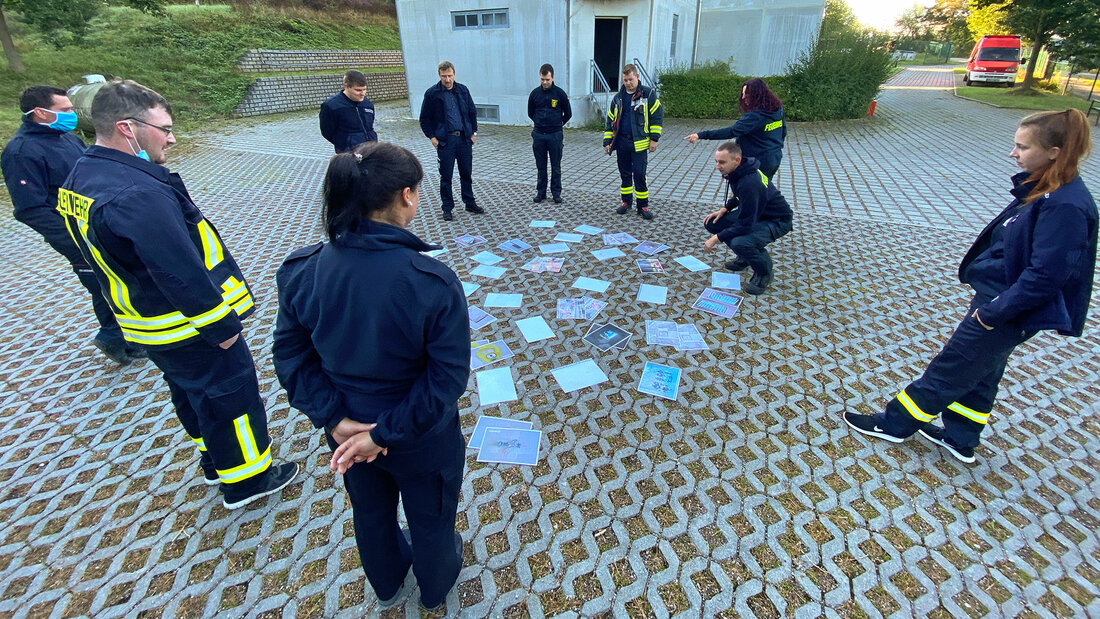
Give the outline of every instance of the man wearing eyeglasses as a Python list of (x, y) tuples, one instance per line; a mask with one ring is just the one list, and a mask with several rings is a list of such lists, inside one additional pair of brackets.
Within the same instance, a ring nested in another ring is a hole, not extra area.
[(51, 247), (68, 260), (78, 279), (91, 296), (94, 313), (100, 327), (92, 342), (105, 356), (117, 363), (125, 365), (145, 354), (140, 348), (127, 344), (92, 270), (71, 237), (56, 208), (59, 188), (86, 147), (83, 141), (71, 132), (76, 126), (76, 115), (65, 91), (56, 87), (40, 85), (27, 88), (21, 95), (20, 104), (23, 122), (0, 156), (0, 165), (14, 208), (14, 218), (38, 232)]
[(260, 394), (251, 351), (241, 336), (242, 320), (254, 311), (254, 300), (244, 277), (219, 234), (194, 203), (180, 177), (163, 166), (168, 149), (174, 144), (171, 109), (161, 94), (128, 80), (108, 82), (95, 96), (90, 109), (97, 140), (76, 163), (59, 192), (57, 207), (85, 258), (91, 263), (126, 339), (145, 348), (151, 360), (163, 371), (178, 418), (200, 453), (200, 465), (207, 485), (220, 485), (225, 508), (234, 509), (284, 488), (296, 475), (299, 467), (295, 463), (273, 464), (265, 408)]

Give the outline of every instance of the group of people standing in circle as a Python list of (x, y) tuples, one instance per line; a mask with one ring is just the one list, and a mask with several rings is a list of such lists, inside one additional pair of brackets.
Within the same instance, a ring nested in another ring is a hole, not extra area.
[[(350, 72), (342, 101), (334, 101), (322, 126), (337, 148), (324, 178), (320, 214), (326, 239), (289, 254), (277, 273), (279, 308), (273, 343), (274, 368), (293, 406), (308, 417), (333, 450), (329, 467), (345, 478), (363, 570), (382, 608), (403, 602), (409, 569), (416, 575), (421, 607), (440, 611), (462, 568), (462, 539), (454, 529), (466, 456), (457, 405), (469, 381), (470, 333), (466, 299), (456, 273), (424, 252), (437, 249), (408, 230), (419, 211), (423, 166), (407, 148), (372, 140), (361, 85)], [(240, 335), (241, 323), (255, 308), (247, 284), (224, 244), (167, 165), (167, 150), (173, 143), (171, 106), (157, 93), (134, 82), (111, 82), (91, 105), (97, 143), (60, 175), (47, 159), (51, 148), (69, 148), (68, 100), (49, 89), (24, 98), (24, 125), (3, 154), (3, 173), (18, 212), (54, 213), (71, 234), (84, 268), (92, 272), (127, 344), (145, 352), (164, 372), (176, 412), (200, 453), (201, 470), (207, 483), (220, 486), (226, 507), (237, 508), (286, 487), (299, 471), (295, 463), (274, 464), (251, 354)], [(1097, 208), (1077, 169), (1091, 148), (1088, 123), (1079, 111), (1037, 113), (1021, 121), (1011, 154), (1021, 171), (1012, 178), (1012, 203), (982, 231), (960, 266), (960, 280), (975, 289), (974, 300), (954, 334), (921, 377), (903, 389), (878, 415), (844, 414), (844, 422), (862, 434), (898, 443), (917, 433), (964, 462), (972, 462), (1011, 350), (1043, 329), (1080, 337), (1091, 297), (1097, 238)], [(749, 80), (740, 92), (742, 118), (730, 128), (691, 134), (685, 139), (727, 140), (715, 152), (715, 167), (729, 181), (724, 205), (704, 218), (708, 249), (725, 242), (738, 256), (727, 268), (755, 271), (745, 291), (762, 293), (771, 281), (771, 261), (764, 246), (791, 231), (792, 210), (774, 185), (786, 129), (781, 103), (761, 80)], [(636, 83), (636, 70), (624, 71), (623, 85), (608, 115), (603, 148), (619, 152), (624, 214), (628, 187), (641, 217), (646, 218), (645, 157), (660, 140), (661, 105), (652, 91)], [(441, 174), (452, 151), (462, 171), (476, 137), (476, 117), (469, 116), (468, 90), (453, 81), (454, 67), (441, 65), (438, 100), (420, 123), (440, 153)], [(535, 201), (560, 200), (560, 141), (545, 138), (555, 127), (532, 109), (544, 154), (559, 158), (557, 183), (541, 174)], [(340, 138), (335, 115), (360, 127), (363, 141), (347, 150), (350, 138)], [(543, 94), (562, 103), (544, 66)], [(463, 181), (462, 198), (469, 212), (477, 206)], [(399, 528), (398, 503), (402, 503), (409, 530)]]

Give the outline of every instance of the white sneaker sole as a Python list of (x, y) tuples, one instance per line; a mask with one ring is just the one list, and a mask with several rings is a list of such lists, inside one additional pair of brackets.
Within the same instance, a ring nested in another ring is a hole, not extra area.
[(864, 435), (882, 439), (894, 443), (901, 443), (905, 441), (905, 438), (901, 438), (882, 432), (876, 432), (867, 430), (860, 428), (848, 421), (847, 417), (842, 417), (847, 425), (854, 430)]
[(951, 446), (945, 442), (927, 434), (923, 430), (919, 430), (918, 432), (922, 438), (945, 449), (954, 457), (958, 460), (969, 465), (977, 461), (975, 456), (965, 456), (957, 451)]
[(300, 471), (301, 467), (295, 464), (295, 470), (294, 475), (290, 476), (285, 482), (276, 487), (260, 493), (251, 496), (234, 503), (226, 502), (223, 498), (223, 506), (227, 509), (231, 510), (238, 509), (245, 506), (250, 503), (280, 491), (292, 482)]

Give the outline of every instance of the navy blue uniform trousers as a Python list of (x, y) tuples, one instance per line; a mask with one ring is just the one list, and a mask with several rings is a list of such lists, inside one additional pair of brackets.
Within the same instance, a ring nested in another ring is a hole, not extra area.
[(648, 206), (647, 168), (648, 158), (648, 150), (635, 151), (632, 140), (617, 139), (614, 146), (617, 156), (617, 163), (621, 178), (621, 196), (623, 203), (630, 206), (634, 197), (637, 196), (637, 208), (640, 209)]
[(467, 207), (476, 206), (472, 188), (472, 142), (468, 136), (447, 134), (438, 144), (437, 155), (439, 164), (440, 180), (440, 192), (442, 211), (448, 212), (454, 209), (455, 204), (452, 187), (452, 179), (456, 161), (460, 178), (460, 193), (463, 204)]
[(198, 338), (181, 347), (165, 350), (158, 347), (147, 347), (148, 356), (162, 372), (169, 389), (177, 417), (200, 451), (202, 467), (208, 478), (215, 472), (222, 483), (221, 489), (227, 500), (234, 501), (250, 494), (262, 481), (271, 464), (270, 445), (265, 408), (261, 399), (253, 359), (243, 335), (228, 349), (222, 349)]
[(106, 343), (121, 343), (124, 339), (120, 328), (109, 304), (103, 294), (97, 278), (72, 238), (59, 214), (44, 212), (29, 217), (25, 216), (21, 221), (39, 233), (50, 246), (69, 261), (71, 267), (82, 285), (91, 296), (94, 313), (100, 326), (96, 339)]
[[(733, 237), (726, 243), (739, 257), (747, 262), (753, 270), (754, 275), (766, 275), (771, 273), (773, 268), (772, 261), (765, 246), (790, 232), (793, 228), (792, 220), (761, 220), (754, 224), (749, 234)], [(712, 234), (716, 234), (735, 224), (737, 220), (736, 210), (716, 221), (705, 224), (705, 228)]]
[(985, 329), (972, 315), (979, 302), (976, 298), (971, 304), (967, 314), (938, 355), (930, 362), (923, 375), (906, 387), (888, 403), (884, 412), (878, 415), (879, 426), (888, 433), (900, 437), (910, 436), (937, 416), (942, 415), (946, 440), (960, 447), (971, 448), (978, 446), (980, 434), (987, 424), (1009, 356), (1016, 347), (1034, 335), (1036, 331), (1025, 331), (1005, 324), (992, 330)]
[(547, 193), (547, 158), (551, 166), (550, 186), (551, 193), (555, 197), (560, 197), (562, 189), (561, 176), (561, 162), (563, 151), (564, 135), (562, 130), (555, 133), (541, 133), (537, 131), (532, 131), (533, 149), (537, 170), (537, 196), (545, 198)]
[[(457, 579), (461, 566), (455, 547), (455, 521), (465, 462), (465, 442), (456, 416), (453, 423), (412, 446), (401, 448), (392, 447), (373, 461), (354, 464), (344, 475), (344, 483), (351, 500), (356, 541), (366, 576), (379, 599), (389, 599), (398, 591), (411, 565), (419, 586), (421, 603), (430, 608), (442, 603)], [(399, 496), (402, 502), (412, 541), (411, 550), (400, 531), (397, 514)], [(338, 444), (327, 434), (329, 446), (335, 450)]]

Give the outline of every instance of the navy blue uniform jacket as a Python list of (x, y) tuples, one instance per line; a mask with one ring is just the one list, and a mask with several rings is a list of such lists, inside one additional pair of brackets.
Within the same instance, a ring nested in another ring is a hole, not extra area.
[(58, 190), (64, 182), (76, 161), (83, 155), (86, 147), (82, 140), (73, 134), (54, 129), (28, 120), (24, 117), (23, 123), (0, 155), (0, 165), (14, 208), (14, 215), (17, 220), (29, 222), (44, 216), (59, 221), (60, 217), (56, 210)]
[(720, 231), (718, 237), (720, 241), (727, 242), (734, 237), (750, 234), (754, 224), (762, 220), (791, 220), (793, 216), (790, 206), (776, 187), (760, 170), (760, 164), (754, 158), (743, 158), (742, 163), (728, 176), (728, 187), (732, 194), (725, 206), (728, 210), (737, 214), (736, 223)]
[[(426, 90), (420, 113), (419, 120), (422, 131), (426, 137), (444, 140), (447, 134), (446, 125), (446, 110), (443, 98), (447, 92), (440, 81)], [(478, 128), (476, 107), (468, 89), (465, 85), (455, 82), (452, 89), (458, 100), (460, 113), (466, 113), (466, 119), (475, 134)]]
[(534, 131), (541, 133), (556, 133), (562, 130), (563, 126), (572, 118), (572, 111), (567, 94), (555, 84), (545, 91), (541, 86), (535, 88), (529, 95), (527, 115), (534, 122)]
[(330, 429), (346, 416), (358, 422), (379, 424), (370, 434), (378, 446), (404, 448), (458, 420), (457, 402), (466, 389), (470, 370), (470, 332), (466, 300), (457, 275), (441, 262), (418, 252), (438, 248), (425, 243), (407, 230), (361, 218), (355, 229), (341, 234), (329, 243), (309, 246), (290, 254), (278, 271), (279, 309), (273, 344), (273, 365), (293, 407), (305, 413), (316, 427)]
[(778, 110), (771, 112), (761, 110), (746, 112), (731, 126), (723, 129), (710, 130), (698, 132), (699, 138), (709, 140), (728, 140), (735, 139), (741, 148), (743, 156), (756, 158), (764, 168), (777, 166), (782, 158), (782, 152), (787, 132), (783, 109), (781, 106)]
[(373, 128), (375, 113), (374, 105), (368, 98), (358, 103), (351, 100), (341, 91), (328, 99), (322, 104), (319, 114), (320, 130), (324, 138), (333, 144), (336, 152), (346, 152), (365, 142), (378, 140), (377, 135)]
[(243, 274), (216, 230), (192, 201), (180, 177), (164, 167), (111, 148), (91, 146), (73, 168), (60, 191), (58, 210), (65, 217), (70, 232), (95, 274), (127, 340), (165, 349), (181, 346), (199, 337), (214, 346), (238, 334), (242, 328), (241, 320), (254, 311), (254, 301)]
[(1013, 177), (1013, 202), (985, 228), (962, 260), (959, 270), (960, 281), (967, 283), (966, 273), (969, 264), (988, 247), (991, 233), (995, 226), (1003, 226), (1005, 281), (1010, 283), (1008, 288), (991, 301), (978, 308), (979, 317), (987, 325), (993, 327), (1009, 324), (1025, 330), (1056, 330), (1063, 335), (1078, 336), (1082, 334), (1091, 295), (1097, 248), (1097, 207), (1091, 195), (1079, 176), (1070, 182), (1028, 204), (1021, 203), (1035, 183), (1027, 181), (1028, 173), (1022, 172)]

